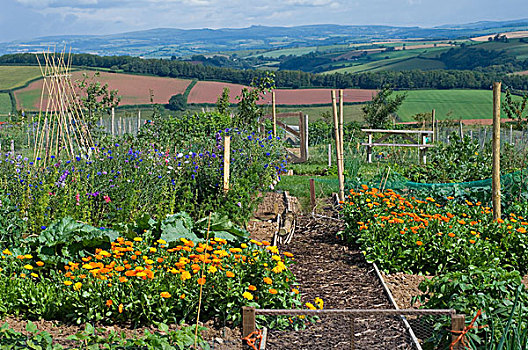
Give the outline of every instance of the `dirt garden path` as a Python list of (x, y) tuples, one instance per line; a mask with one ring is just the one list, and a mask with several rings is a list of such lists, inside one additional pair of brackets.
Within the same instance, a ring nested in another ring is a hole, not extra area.
[[(292, 268), (299, 284), (303, 303), (309, 302), (313, 303), (316, 296), (323, 299), (325, 309), (365, 309), (370, 308), (389, 309), (393, 308), (385, 294), (372, 266), (367, 263), (359, 250), (349, 249), (336, 238), (336, 233), (344, 228), (343, 221), (330, 218), (315, 219), (308, 215), (299, 217), (294, 238), (290, 245), (280, 249), (293, 253), (297, 263)], [(408, 335), (398, 317), (364, 317), (355, 320), (352, 333), (350, 318), (341, 316), (331, 317), (325, 316), (305, 329), (298, 331), (269, 331), (266, 350), (335, 349), (351, 349), (351, 334), (354, 334), (355, 349), (411, 349), (412, 345)], [(258, 231), (259, 238), (263, 239), (263, 231)]]

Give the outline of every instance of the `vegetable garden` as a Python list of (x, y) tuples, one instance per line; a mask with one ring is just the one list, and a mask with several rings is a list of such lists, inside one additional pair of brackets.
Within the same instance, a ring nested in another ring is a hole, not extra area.
[[(448, 317), (423, 317), (431, 329), (421, 341), (421, 347), (435, 350), (466, 345), (473, 349), (526, 349), (528, 339), (526, 316), (528, 293), (521, 280), (528, 273), (526, 188), (522, 172), (526, 153), (504, 145), (503, 170), (521, 173), (503, 193), (504, 216), (494, 221), (485, 186), (477, 191), (442, 192), (434, 186), (419, 189), (393, 186), (401, 176), (428, 183), (486, 180), (490, 170), (481, 164), (490, 158), (490, 150), (469, 139), (452, 137), (450, 146), (439, 144), (431, 150), (431, 167), (414, 167), (408, 159), (402, 161), (393, 149), (383, 149), (395, 157), (376, 157), (378, 164), (364, 164), (354, 146), (362, 136), (358, 126), (352, 123), (346, 131), (348, 157), (346, 161), (347, 195), (344, 201), (332, 204), (326, 197), (310, 214), (300, 215), (293, 244), (279, 247), (270, 244), (275, 228), (265, 230), (257, 240), (255, 225), (268, 224), (254, 218), (260, 202), (277, 187), (295, 193), (294, 177), (283, 175), (291, 168), (305, 182), (319, 165), (318, 146), (311, 146), (312, 160), (305, 164), (290, 165), (283, 136), (256, 124), (263, 113), (257, 102), (272, 86), (264, 79), (245, 92), (235, 113), (216, 111), (168, 117), (153, 114), (151, 121), (141, 126), (136, 135), (112, 136), (90, 123), (94, 144), (90, 149), (79, 147), (74, 158), (63, 152), (34, 157), (34, 131), (46, 123), (25, 119), (1, 127), (1, 140), (22, 139), (16, 151), (3, 152), (0, 163), (0, 315), (5, 321), (0, 329), (0, 348), (167, 349), (241, 349), (242, 308), (273, 309), (389, 309), (393, 307), (371, 263), (387, 274), (428, 275), (408, 303), (423, 309), (451, 309), (466, 315), (468, 327), (463, 330), (463, 341), (453, 342)], [(357, 328), (350, 329), (322, 316), (257, 316), (257, 325), (269, 329), (268, 349), (293, 348), (349, 347), (352, 343), (364, 348), (413, 347), (401, 318), (393, 317), (380, 321), (352, 319)], [(49, 321), (60, 327), (80, 327), (68, 337), (48, 333), (36, 326)], [(315, 129), (322, 138), (332, 137), (322, 121)], [(329, 167), (323, 172), (331, 182), (335, 177), (335, 169)], [(229, 341), (221, 338), (228, 332), (234, 334)], [(350, 343), (340, 339), (348, 331)], [(278, 206), (270, 220), (277, 218)]]

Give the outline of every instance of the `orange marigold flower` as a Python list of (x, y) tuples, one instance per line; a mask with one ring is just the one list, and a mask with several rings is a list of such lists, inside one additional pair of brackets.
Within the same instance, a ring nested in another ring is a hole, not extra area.
[(206, 281), (206, 279), (204, 278), (199, 278), (197, 281), (199, 285), (204, 285)]
[(235, 274), (233, 272), (229, 271), (227, 271), (226, 274), (226, 276), (232, 278), (230, 277), (235, 277)]
[(419, 246), (422, 246), (423, 244), (423, 242), (422, 241), (418, 241), (415, 243)]
[(263, 279), (264, 283), (271, 285), (273, 283), (272, 279), (268, 277), (264, 277)]
[(181, 299), (185, 299), (186, 294), (185, 296), (185, 294), (182, 294), (178, 297)]
[(293, 290), (292, 288), (292, 292), (295, 294), (299, 294), (299, 290), (294, 288)]
[(451, 233), (448, 234), (448, 236), (453, 238), (454, 236), (455, 238), (455, 234), (451, 232)]
[(160, 295), (161, 297), (166, 299), (171, 297), (172, 295), (168, 292), (161, 292)]
[(271, 288), (270, 290), (269, 288), (269, 293), (272, 294), (277, 294), (278, 293), (276, 289)]
[(474, 244), (476, 241), (472, 239), (471, 239), (468, 241), (472, 244)]
[(528, 231), (523, 227), (518, 227), (520, 228), (516, 229), (517, 232), (521, 233), (525, 233)]
[(106, 306), (109, 307), (113, 305), (113, 301), (110, 299), (106, 301)]
[(248, 290), (253, 291), (255, 291), (257, 288), (253, 285), (249, 285)]
[(41, 261), (37, 261), (36, 264), (37, 266), (42, 267), (44, 264), (45, 263)]

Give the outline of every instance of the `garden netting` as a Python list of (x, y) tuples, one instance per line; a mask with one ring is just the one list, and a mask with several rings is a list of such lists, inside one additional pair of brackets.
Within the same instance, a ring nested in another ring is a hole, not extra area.
[[(364, 185), (382, 190), (387, 189), (391, 189), (401, 194), (409, 195), (423, 199), (427, 197), (432, 197), (438, 200), (447, 199), (447, 197), (452, 197), (456, 200), (467, 200), (473, 202), (480, 202), (485, 205), (491, 205), (492, 187), (492, 178), (477, 181), (453, 183), (419, 183), (410, 181), (399, 173), (387, 169), (381, 171), (371, 179), (366, 181), (350, 176), (345, 180), (345, 189), (356, 189)], [(523, 169), (512, 173), (504, 174), (501, 177), (501, 192), (503, 205), (508, 207), (513, 203), (528, 202), (528, 169)], [(338, 191), (338, 179), (314, 179), (323, 186), (327, 186)], [(355, 169), (345, 166), (346, 173), (353, 174)]]

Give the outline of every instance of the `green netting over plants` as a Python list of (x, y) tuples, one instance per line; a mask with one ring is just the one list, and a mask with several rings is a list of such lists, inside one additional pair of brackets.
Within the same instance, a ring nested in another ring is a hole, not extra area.
[[(432, 197), (441, 202), (449, 197), (454, 197), (455, 200), (478, 202), (487, 205), (491, 204), (492, 186), (492, 178), (477, 181), (454, 183), (419, 183), (410, 181), (399, 173), (391, 171), (387, 168), (384, 172), (381, 171), (371, 179), (367, 181), (351, 176), (347, 177), (345, 183), (345, 189), (358, 189), (362, 184), (382, 190), (385, 189), (391, 189), (399, 193), (410, 195), (420, 198)], [(528, 169), (522, 170), (507, 174), (501, 175), (501, 190), (503, 207), (506, 212), (515, 211), (518, 213), (528, 211)], [(316, 179), (316, 181), (332, 187), (338, 190), (338, 180), (337, 179)], [(346, 173), (350, 174), (354, 174), (354, 169), (349, 166), (345, 166)]]

